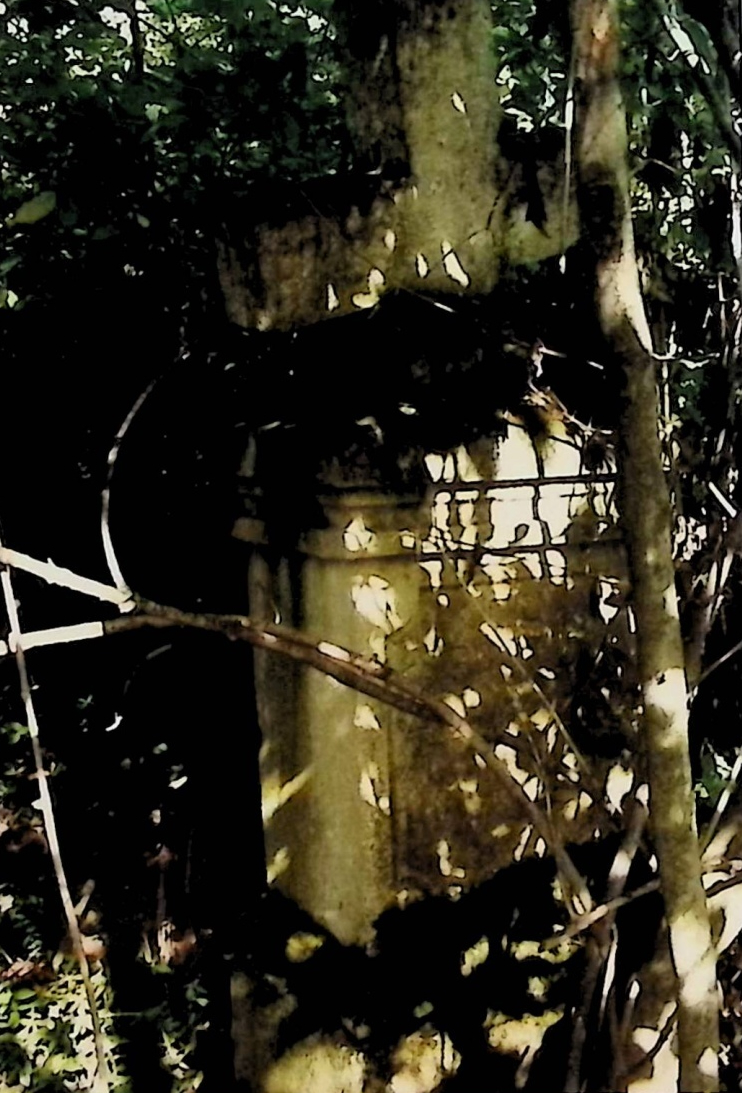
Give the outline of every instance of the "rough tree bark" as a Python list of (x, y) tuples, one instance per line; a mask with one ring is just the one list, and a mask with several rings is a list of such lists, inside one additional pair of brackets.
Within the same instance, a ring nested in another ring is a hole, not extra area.
[(620, 33), (616, 0), (572, 0), (575, 61), (577, 198), (583, 238), (590, 249), (594, 264), (595, 306), (608, 352), (623, 372), (624, 385), (620, 443), (621, 509), (630, 559), (637, 632), (637, 651), (643, 695), (642, 739), (650, 785), (650, 815), (668, 926), (674, 981), (668, 986), (678, 1008), (679, 1090), (708, 1092), (718, 1088), (718, 1008), (715, 971), (715, 955), (701, 873), (688, 742), (687, 691), (671, 549), (671, 510), (658, 433), (658, 404), (655, 369), (636, 262), (630, 206), (627, 131), (619, 80)]

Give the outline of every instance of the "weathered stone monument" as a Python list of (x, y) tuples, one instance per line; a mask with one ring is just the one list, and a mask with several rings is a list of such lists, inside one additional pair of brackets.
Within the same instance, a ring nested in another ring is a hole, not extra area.
[[(581, 455), (586, 435), (557, 421), (535, 439), (520, 418), (504, 414), (499, 435), (453, 451), (421, 453), (427, 479), (415, 490), (390, 492), (370, 465), (324, 465), (318, 476), (317, 526), (302, 529), (290, 551), (270, 548), (270, 529), (254, 518), (239, 521), (236, 534), (253, 544), (250, 566), (251, 614), (299, 627), (313, 638), (388, 666), (472, 720), (529, 799), (548, 809), (565, 842), (589, 839), (598, 823), (592, 796), (598, 788), (582, 778), (581, 752), (569, 733), (575, 660), (580, 651), (610, 648), (624, 639), (625, 620), (616, 603), (625, 584), (623, 551), (615, 523), (613, 471), (587, 472)], [(384, 910), (416, 893), (464, 890), (526, 854), (550, 851), (524, 815), (499, 790), (477, 753), (441, 730), (356, 692), (312, 670), (261, 652), (256, 657), (268, 878), (344, 942), (364, 943), (372, 937), (374, 920)]]

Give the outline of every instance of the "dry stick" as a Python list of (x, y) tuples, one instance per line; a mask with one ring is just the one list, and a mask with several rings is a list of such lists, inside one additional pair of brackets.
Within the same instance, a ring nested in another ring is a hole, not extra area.
[(594, 924), (593, 932), (587, 940), (588, 956), (582, 982), (582, 988), (580, 998), (574, 1012), (571, 1041), (563, 1093), (578, 1093), (582, 1087), (581, 1077), (583, 1068), (583, 1058), (587, 1035), (588, 1016), (592, 1008), (600, 973), (604, 965), (609, 951), (611, 922), (604, 917)]
[[(607, 904), (623, 895), (630, 870), (637, 852), (642, 843), (649, 816), (647, 805), (648, 788), (645, 784), (639, 786), (634, 794), (632, 809), (622, 842), (616, 854), (609, 873), (606, 895)], [(622, 1063), (629, 1026), (619, 1021), (614, 988), (616, 961), (619, 937), (615, 922), (615, 912), (611, 912), (610, 919), (610, 946), (606, 958), (606, 969), (603, 984), (599, 1016), (600, 1024), (604, 1021), (607, 1008), (610, 1002), (609, 1021), (609, 1035), (612, 1046), (611, 1075), (614, 1080)], [(624, 1016), (629, 1014), (631, 997), (624, 1007)]]
[(617, 897), (609, 902), (600, 904), (586, 914), (578, 917), (564, 929), (541, 942), (541, 948), (548, 950), (557, 948), (566, 940), (573, 939), (606, 916), (613, 913), (622, 907), (644, 896), (659, 890), (659, 879), (655, 878), (626, 895)]
[(83, 577), (66, 568), (60, 567), (49, 561), (43, 562), (28, 555), (0, 546), (0, 564), (17, 568), (41, 578), (47, 583), (61, 586), (121, 607), (131, 599), (131, 593), (124, 587), (113, 588), (100, 582)]
[(497, 640), (493, 642), (513, 669), (517, 672), (543, 704), (550, 716), (553, 723), (574, 755), (582, 771), (583, 775), (587, 777), (594, 795), (596, 783), (594, 774), (587, 760), (577, 746), (572, 736), (559, 713), (555, 704), (546, 694), (541, 686), (529, 673), (519, 658), (510, 653), (494, 627), (492, 628)]
[(701, 673), (696, 684), (696, 689), (701, 683), (707, 679), (709, 675), (725, 663), (742, 649), (742, 641), (739, 641)]
[[(575, 938), (601, 919), (628, 904), (660, 890), (659, 878), (655, 878), (626, 895), (619, 896), (605, 903), (599, 905), (589, 912), (578, 917), (564, 929), (541, 942), (541, 948), (548, 950), (557, 948), (567, 940)], [(717, 882), (706, 890), (706, 896), (709, 900), (721, 892), (742, 884), (742, 875), (736, 874)]]
[(573, 170), (574, 105), (574, 92), (576, 69), (576, 52), (573, 47), (571, 52), (564, 109), (565, 149), (562, 208), (560, 271), (564, 275), (566, 271), (567, 225)]
[(631, 865), (637, 852), (648, 817), (646, 806), (639, 800), (637, 793), (622, 843), (615, 855), (609, 872), (604, 906), (613, 908), (588, 924), (594, 928), (588, 942), (589, 952), (579, 1004), (576, 1009), (564, 1093), (576, 1093), (580, 1090), (584, 1051), (587, 1038), (587, 1022), (594, 1003), (601, 972), (605, 969), (601, 998), (599, 1021), (603, 1019), (615, 969), (615, 955), (617, 944), (614, 927), (616, 900), (622, 895)]
[(101, 496), (101, 533), (106, 561), (112, 578), (117, 589), (128, 599), (131, 594), (122, 573), (113, 545), (110, 529), (110, 493), (113, 474), (120, 447), (135, 417), (162, 377), (157, 376), (138, 396), (118, 430), (108, 456), (106, 480)]
[(87, 958), (84, 951), (82, 937), (61, 855), (55, 816), (39, 736), (39, 727), (29, 681), (22, 641), (20, 623), (10, 571), (4, 567), (0, 576), (10, 628), (11, 638), (15, 644), (15, 656), (19, 677), (21, 694), (25, 709), (31, 741), (45, 831), (73, 952), (79, 964), (92, 1022), (97, 1064), (95, 1088), (110, 1089), (110, 1078), (99, 1014)]

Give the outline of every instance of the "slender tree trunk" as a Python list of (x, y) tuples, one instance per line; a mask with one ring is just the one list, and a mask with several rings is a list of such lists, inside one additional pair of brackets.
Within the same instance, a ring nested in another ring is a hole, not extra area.
[(688, 743), (687, 693), (671, 551), (671, 509), (658, 432), (658, 402), (655, 369), (636, 262), (630, 204), (626, 123), (618, 76), (620, 34), (616, 0), (572, 0), (575, 61), (577, 198), (584, 238), (592, 253), (596, 307), (608, 354), (623, 371), (624, 385), (620, 443), (623, 520), (630, 558), (637, 632), (637, 657), (643, 693), (643, 741), (649, 778), (652, 833), (659, 864), (675, 979), (671, 989), (678, 1006), (679, 1090), (709, 1092), (718, 1089), (718, 1012), (714, 950), (701, 874)]

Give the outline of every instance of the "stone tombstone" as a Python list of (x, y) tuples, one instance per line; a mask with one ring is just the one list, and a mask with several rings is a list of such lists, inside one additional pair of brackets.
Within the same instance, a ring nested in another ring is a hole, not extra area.
[[(626, 586), (626, 564), (614, 506), (615, 467), (608, 451), (600, 474), (586, 469), (584, 454), (591, 435), (553, 415), (535, 437), (523, 416), (504, 414), (501, 434), (452, 451), (422, 453), (428, 482), (421, 488), (389, 493), (371, 467), (325, 466), (318, 482), (318, 518), (297, 537), (292, 550), (270, 544), (270, 531), (254, 515), (239, 520), (234, 534), (252, 544), (249, 579), (252, 615), (299, 627), (313, 638), (376, 659), (469, 718), (531, 800), (546, 809), (566, 841), (585, 841), (600, 832), (605, 778), (631, 728), (631, 709), (620, 697), (621, 652), (630, 646), (629, 619), (620, 602)], [(366, 943), (373, 937), (373, 922), (385, 908), (426, 892), (457, 894), (527, 854), (545, 855), (549, 850), (524, 813), (504, 796), (477, 752), (439, 726), (417, 720), (305, 667), (263, 651), (256, 651), (256, 684), (262, 736), (261, 765), (268, 878), (344, 943)], [(601, 662), (606, 670), (602, 712), (593, 705), (586, 713), (579, 696), (594, 691)], [(592, 733), (603, 739), (596, 765), (588, 751)], [(580, 679), (580, 664), (588, 663), (588, 679)]]

